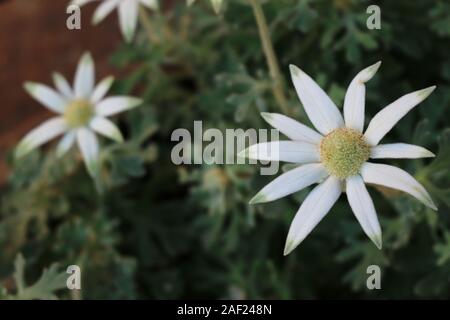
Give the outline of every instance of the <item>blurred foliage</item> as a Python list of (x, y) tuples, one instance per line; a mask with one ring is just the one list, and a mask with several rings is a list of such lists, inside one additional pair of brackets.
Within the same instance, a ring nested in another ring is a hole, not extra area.
[(0, 296), (2, 299), (31, 300), (39, 299), (44, 300), (53, 300), (57, 298), (54, 292), (61, 289), (66, 288), (66, 281), (68, 275), (64, 272), (58, 273), (58, 268), (57, 264), (51, 265), (49, 269), (44, 269), (44, 270), (40, 278), (32, 286), (26, 286), (25, 279), (25, 267), (26, 261), (20, 253), (16, 258), (15, 263), (15, 271), (13, 275), (16, 289), (16, 294), (9, 294), (5, 288), (0, 287)]
[[(270, 78), (251, 8), (242, 0), (229, 0), (219, 15), (214, 14), (207, 0), (189, 7), (181, 0), (171, 11), (150, 15), (150, 29), (142, 30), (134, 44), (124, 45), (111, 56), (111, 63), (127, 71), (129, 75), (112, 88), (117, 93), (132, 93), (145, 99), (146, 105), (116, 119), (128, 140), (123, 145), (105, 144), (102, 149), (102, 192), (98, 195), (75, 150), (61, 159), (56, 158), (52, 148), (36, 152), (19, 162), (10, 161), (13, 168), (8, 185), (2, 187), (0, 199), (0, 283), (5, 289), (15, 277), (19, 291), (15, 295), (4, 289), (3, 297), (21, 298), (24, 292), (35, 298), (52, 298), (58, 288), (56, 269), (50, 268), (31, 289), (24, 289), (23, 262), (17, 260), (14, 274), (13, 261), (19, 251), (26, 257), (30, 279), (37, 279), (44, 268), (56, 262), (61, 266), (80, 265), (82, 272), (81, 298), (160, 298), (450, 298), (450, 121), (448, 116), (450, 101), (450, 7), (447, 1), (408, 0), (380, 1), (382, 30), (368, 30), (366, 9), (373, 1), (339, 0), (288, 0), (266, 1), (263, 5), (285, 81), (285, 89), (294, 118), (309, 124), (289, 80), (288, 64), (296, 64), (316, 79), (341, 107), (347, 84), (359, 70), (379, 60), (384, 61), (376, 76), (367, 84), (367, 121), (384, 106), (406, 93), (435, 84), (439, 88), (399, 123), (384, 140), (419, 144), (433, 151), (438, 157), (430, 160), (388, 160), (412, 173), (426, 187), (438, 204), (439, 213), (431, 212), (412, 198), (388, 189), (370, 188), (383, 230), (383, 250), (379, 251), (364, 235), (344, 196), (307, 239), (288, 258), (282, 255), (289, 224), (308, 190), (269, 204), (248, 206), (249, 199), (274, 177), (260, 176), (256, 165), (173, 165), (170, 159), (172, 131), (179, 127), (193, 130), (193, 120), (203, 120), (204, 127), (227, 128), (268, 128), (259, 115), (261, 111), (279, 112), (271, 90)], [(369, 291), (366, 287), (367, 267), (377, 263), (382, 269), (382, 290)], [(58, 298), (72, 298), (71, 292), (67, 289), (58, 291)]]

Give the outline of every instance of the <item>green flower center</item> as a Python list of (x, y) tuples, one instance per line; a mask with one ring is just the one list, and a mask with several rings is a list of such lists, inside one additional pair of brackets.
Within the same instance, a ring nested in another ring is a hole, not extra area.
[(321, 161), (331, 175), (344, 179), (358, 173), (363, 163), (369, 159), (370, 153), (370, 146), (365, 141), (362, 134), (352, 129), (344, 128), (340, 128), (333, 131), (324, 137), (320, 143), (320, 155)]
[(75, 100), (69, 104), (66, 108), (64, 113), (64, 117), (68, 126), (72, 128), (77, 128), (81, 127), (86, 126), (94, 114), (93, 106), (87, 101), (83, 100)]

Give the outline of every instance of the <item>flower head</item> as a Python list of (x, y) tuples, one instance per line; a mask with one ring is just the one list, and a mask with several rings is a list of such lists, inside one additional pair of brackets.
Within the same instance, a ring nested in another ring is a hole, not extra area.
[(261, 190), (250, 202), (251, 204), (272, 201), (300, 190), (313, 184), (318, 183), (301, 205), (292, 223), (288, 234), (284, 254), (288, 254), (299, 245), (328, 212), (340, 196), (342, 192), (346, 193), (351, 208), (364, 231), (380, 250), (383, 242), (381, 230), (373, 203), (364, 183), (371, 183), (399, 190), (408, 193), (433, 210), (438, 210), (423, 186), (408, 173), (396, 167), (369, 162), (368, 159), (393, 158), (415, 158), (434, 157), (433, 153), (419, 146), (402, 143), (378, 144), (381, 140), (404, 115), (427, 97), (436, 87), (431, 87), (404, 95), (383, 109), (372, 119), (364, 133), (365, 83), (373, 77), (382, 62), (378, 62), (358, 73), (351, 82), (345, 96), (343, 116), (329, 97), (311, 78), (296, 66), (291, 65), (291, 75), (295, 88), (309, 118), (318, 132), (284, 115), (273, 113), (262, 113), (262, 118), (292, 140), (256, 144), (243, 151), (241, 155), (254, 159), (291, 162), (301, 165), (281, 175)]
[(362, 164), (368, 160), (370, 156), (370, 147), (365, 140), (362, 134), (353, 129), (345, 128), (339, 128), (326, 135), (321, 141), (319, 146), (320, 158), (322, 163), (327, 170), (331, 174), (344, 180), (346, 177), (358, 174)]
[(105, 97), (113, 82), (113, 77), (107, 77), (94, 87), (95, 77), (94, 63), (90, 54), (86, 53), (82, 56), (77, 69), (73, 89), (60, 73), (55, 73), (53, 77), (57, 91), (42, 84), (27, 82), (25, 86), (26, 91), (38, 101), (52, 111), (56, 112), (58, 116), (46, 121), (26, 135), (19, 144), (16, 151), (16, 157), (24, 156), (36, 148), (59, 135), (65, 134), (57, 148), (57, 153), (60, 157), (67, 152), (75, 142), (77, 142), (90, 175), (95, 176), (98, 171), (98, 160), (99, 146), (95, 132), (119, 142), (123, 141), (122, 135), (118, 128), (110, 121), (106, 117), (135, 107), (142, 103), (140, 99), (124, 96)]
[(92, 18), (92, 23), (96, 25), (102, 21), (113, 11), (117, 8), (119, 16), (119, 21), (121, 30), (124, 37), (127, 42), (130, 42), (133, 38), (136, 30), (139, 12), (139, 6), (142, 5), (150, 9), (156, 10), (158, 7), (158, 0), (72, 0), (71, 4), (74, 5), (81, 6), (94, 1), (101, 1), (101, 3), (96, 10)]

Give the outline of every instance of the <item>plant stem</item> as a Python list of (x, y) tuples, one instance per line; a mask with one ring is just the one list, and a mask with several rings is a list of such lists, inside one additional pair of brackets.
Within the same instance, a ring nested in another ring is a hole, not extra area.
[(273, 81), (273, 93), (276, 100), (280, 108), (283, 113), (288, 115), (290, 114), (288, 105), (286, 97), (283, 90), (283, 79), (281, 75), (277, 57), (276, 56), (270, 36), (269, 30), (265, 16), (261, 6), (258, 0), (249, 0), (252, 7), (255, 18), (258, 28), (260, 37), (262, 44), (263, 49), (269, 69), (269, 71)]
[(149, 42), (155, 44), (160, 44), (163, 42), (170, 42), (169, 40), (174, 39), (174, 34), (169, 24), (166, 16), (159, 10), (154, 10), (151, 19), (149, 13), (143, 6), (140, 6), (139, 11), (139, 19), (144, 28), (148, 38)]
[(140, 5), (139, 12), (139, 19), (145, 30), (148, 37), (150, 43), (159, 43), (160, 41), (159, 37), (155, 34), (153, 26), (151, 22), (147, 11), (141, 6)]

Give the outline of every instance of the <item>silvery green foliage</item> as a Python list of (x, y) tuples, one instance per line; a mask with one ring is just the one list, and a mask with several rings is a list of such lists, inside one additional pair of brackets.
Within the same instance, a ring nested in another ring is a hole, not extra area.
[[(170, 161), (172, 130), (179, 128), (193, 129), (193, 120), (203, 120), (205, 127), (226, 128), (269, 128), (262, 118), (254, 115), (260, 112), (279, 112), (272, 94), (270, 79), (251, 8), (242, 1), (229, 0), (221, 15), (215, 16), (208, 3), (188, 7), (181, 1), (172, 12), (151, 21), (156, 30), (168, 30), (163, 41), (149, 44), (143, 29), (139, 30), (133, 43), (122, 46), (112, 54), (109, 62), (125, 74), (111, 89), (112, 94), (137, 96), (145, 100), (142, 106), (114, 119), (125, 136), (124, 145), (102, 140), (100, 159), (102, 194), (98, 195), (75, 149), (58, 160), (52, 148), (35, 151), (16, 163), (10, 154), (11, 176), (0, 197), (0, 283), (5, 288), (13, 276), (14, 260), (18, 251), (25, 254), (30, 279), (38, 279), (43, 269), (56, 262), (61, 266), (80, 265), (83, 271), (82, 299), (160, 298), (449, 298), (450, 156), (449, 108), (450, 104), (450, 37), (439, 25), (448, 19), (448, 9), (429, 1), (381, 1), (382, 29), (369, 31), (365, 25), (367, 1), (266, 1), (263, 5), (285, 82), (284, 87), (294, 119), (308, 123), (289, 79), (289, 64), (299, 65), (325, 89), (337, 105), (343, 105), (345, 91), (354, 74), (371, 63), (383, 59), (383, 67), (367, 86), (366, 109), (367, 120), (400, 95), (434, 84), (439, 87), (416, 111), (406, 116), (390, 134), (389, 139), (420, 145), (436, 154), (436, 158), (410, 161), (396, 160), (388, 161), (410, 172), (429, 191), (439, 210), (437, 214), (403, 194), (382, 188), (369, 191), (376, 205), (383, 230), (383, 250), (379, 250), (365, 237), (344, 198), (338, 201), (330, 214), (319, 224), (310, 238), (288, 257), (281, 257), (286, 235), (293, 216), (309, 190), (266, 205), (248, 206), (248, 200), (270, 180), (260, 176), (256, 166), (173, 165)], [(375, 292), (366, 289), (367, 265), (378, 264), (382, 270), (382, 290)], [(58, 298), (71, 299), (69, 290), (56, 291)]]
[(59, 272), (58, 264), (52, 264), (48, 269), (44, 269), (39, 279), (31, 285), (27, 285), (25, 278), (25, 274), (26, 262), (22, 254), (18, 254), (14, 262), (15, 271), (13, 275), (16, 289), (14, 293), (8, 293), (6, 288), (0, 288), (2, 290), (0, 296), (3, 299), (26, 300), (57, 300), (56, 291), (66, 288), (66, 282), (68, 274), (64, 272)]

